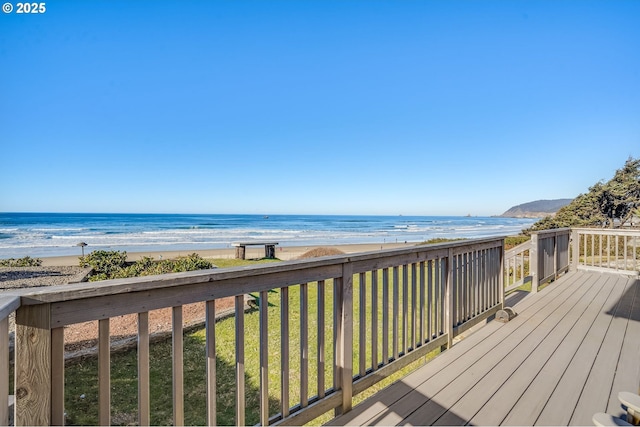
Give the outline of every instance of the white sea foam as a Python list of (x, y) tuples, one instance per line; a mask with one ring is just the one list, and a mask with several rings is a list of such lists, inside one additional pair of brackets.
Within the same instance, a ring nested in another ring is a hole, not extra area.
[(0, 214), (0, 258), (31, 256), (75, 255), (79, 253), (78, 242), (86, 242), (92, 250), (100, 249), (137, 251), (158, 250), (181, 250), (229, 247), (232, 242), (244, 240), (276, 240), (283, 246), (361, 243), (377, 243), (401, 241), (420, 242), (436, 237), (483, 237), (516, 234), (523, 228), (531, 225), (532, 221), (497, 218), (426, 217), (366, 217), (296, 216), (276, 216), (266, 220), (262, 216), (180, 215), (163, 216), (159, 215), (85, 215), (74, 217), (55, 216), (40, 218), (32, 224), (20, 216), (14, 225), (11, 214)]

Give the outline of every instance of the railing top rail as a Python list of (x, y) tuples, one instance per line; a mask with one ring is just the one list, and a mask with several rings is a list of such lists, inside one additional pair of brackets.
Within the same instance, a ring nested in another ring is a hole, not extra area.
[(525, 251), (531, 249), (532, 245), (532, 241), (528, 239), (528, 241), (522, 243), (506, 251), (505, 252), (505, 258), (508, 258), (515, 255)]
[(530, 233), (538, 235), (538, 237), (544, 237), (547, 235), (559, 234), (570, 233), (572, 229), (573, 228), (561, 228), (551, 229), (545, 230), (533, 231)]
[(2, 295), (0, 298), (0, 320), (3, 320), (20, 307), (20, 295)]
[(148, 291), (185, 285), (193, 285), (230, 280), (240, 280), (260, 276), (275, 275), (279, 273), (292, 273), (297, 271), (336, 266), (349, 262), (373, 261), (416, 254), (416, 260), (419, 254), (442, 251), (443, 249), (471, 247), (487, 244), (501, 247), (504, 237), (493, 237), (425, 245), (418, 245), (407, 248), (402, 248), (323, 257), (311, 259), (286, 261), (279, 263), (220, 269), (214, 269), (131, 278), (106, 280), (98, 283), (94, 282), (63, 285), (44, 288), (25, 290), (17, 294), (23, 298), (22, 304), (31, 304), (50, 303), (121, 294), (139, 291)]
[(640, 236), (640, 229), (627, 229), (595, 228), (573, 228), (572, 230), (577, 232), (580, 234), (608, 235), (633, 235)]

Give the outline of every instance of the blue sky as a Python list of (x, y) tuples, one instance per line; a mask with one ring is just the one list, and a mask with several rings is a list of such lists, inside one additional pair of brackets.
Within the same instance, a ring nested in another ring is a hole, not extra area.
[(45, 14), (15, 14), (0, 13), (0, 211), (95, 212), (258, 213), (471, 215), (497, 215), (514, 205), (534, 200), (577, 196), (598, 180), (609, 179), (629, 156), (640, 157), (640, 1), (466, 1), (232, 0), (84, 1), (47, 1)]

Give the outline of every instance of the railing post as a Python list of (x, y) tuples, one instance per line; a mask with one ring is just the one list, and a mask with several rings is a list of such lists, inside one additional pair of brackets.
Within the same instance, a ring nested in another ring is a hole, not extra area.
[[(9, 320), (7, 316), (0, 321), (0, 402), (8, 402), (9, 366)], [(2, 404), (0, 406), (0, 425), (9, 425), (9, 409), (8, 405)]]
[(14, 422), (16, 426), (27, 425), (51, 425), (51, 401), (51, 358), (52, 354), (51, 349), (50, 305), (46, 304), (22, 306), (16, 312), (15, 357), (15, 418)]
[[(501, 246), (499, 252), (499, 271), (500, 273), (498, 277), (499, 295), (500, 309), (504, 309), (505, 293), (504, 277), (505, 277), (504, 270), (505, 272), (504, 257), (505, 252), (504, 249), (504, 238), (501, 241)], [(515, 266), (514, 268), (514, 276), (515, 274)]]
[(538, 291), (539, 277), (538, 255), (539, 251), (538, 243), (538, 237), (537, 233), (532, 233), (531, 236), (530, 261), (530, 272), (532, 277), (531, 290), (532, 293), (536, 293)]
[(558, 256), (558, 234), (556, 231), (553, 235), (553, 273), (554, 279), (552, 280), (557, 280), (558, 276), (558, 264), (557, 260)]
[(579, 232), (573, 228), (571, 231), (571, 243), (572, 247), (571, 254), (571, 267), (574, 272), (578, 269), (579, 261), (579, 250), (580, 246), (579, 237)]
[(352, 398), (353, 390), (352, 386), (353, 378), (353, 291), (352, 265), (349, 262), (342, 265), (341, 289), (340, 298), (337, 307), (339, 311), (338, 316), (339, 323), (337, 345), (337, 362), (339, 373), (340, 388), (342, 391), (342, 403), (336, 412), (343, 414), (350, 411), (352, 407)]

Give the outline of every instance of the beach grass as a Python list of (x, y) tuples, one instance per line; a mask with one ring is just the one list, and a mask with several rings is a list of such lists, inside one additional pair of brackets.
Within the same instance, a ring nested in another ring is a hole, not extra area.
[[(205, 330), (201, 329), (184, 334), (184, 357), (185, 423), (189, 425), (205, 425), (206, 419)], [(97, 360), (90, 359), (67, 365), (65, 377), (65, 406), (68, 424), (82, 425), (97, 424), (97, 407)], [(217, 424), (222, 425), (235, 425), (235, 316), (217, 321), (216, 328)], [(135, 350), (111, 355), (112, 424), (131, 424), (137, 421), (137, 355)], [(172, 425), (171, 340), (151, 345), (151, 424)], [(259, 353), (259, 310), (254, 308), (245, 313), (245, 385), (246, 425), (259, 423), (259, 376), (260, 372)], [(281, 389), (280, 289), (276, 289), (268, 295), (269, 365), (269, 403), (271, 416), (279, 412)], [(300, 353), (300, 296), (302, 287), (298, 285), (289, 287), (289, 317), (290, 385), (289, 402), (300, 402), (300, 373), (302, 369)], [(320, 326), (318, 322), (318, 288), (315, 283), (307, 285), (308, 307), (309, 397), (317, 393), (317, 337)], [(332, 351), (333, 329), (333, 304), (332, 281), (325, 282), (325, 319), (323, 327), (326, 339), (324, 382), (327, 387), (333, 383)], [(354, 374), (359, 371), (359, 317), (360, 275), (354, 275)], [(422, 358), (357, 396), (356, 403), (405, 375), (427, 360)], [(249, 261), (227, 259), (211, 261), (220, 267), (248, 265), (274, 261), (270, 260)], [(371, 338), (371, 293), (367, 290), (366, 307), (366, 336)], [(331, 420), (333, 411), (315, 420), (312, 424), (320, 424)], [(367, 342), (366, 361), (371, 362), (371, 346)], [(378, 286), (378, 299), (382, 297), (382, 286)], [(363, 277), (370, 283), (370, 273)], [(381, 317), (382, 309), (378, 303), (378, 311)], [(400, 297), (402, 302), (402, 289), (400, 285)], [(434, 351), (428, 358), (436, 356)]]

